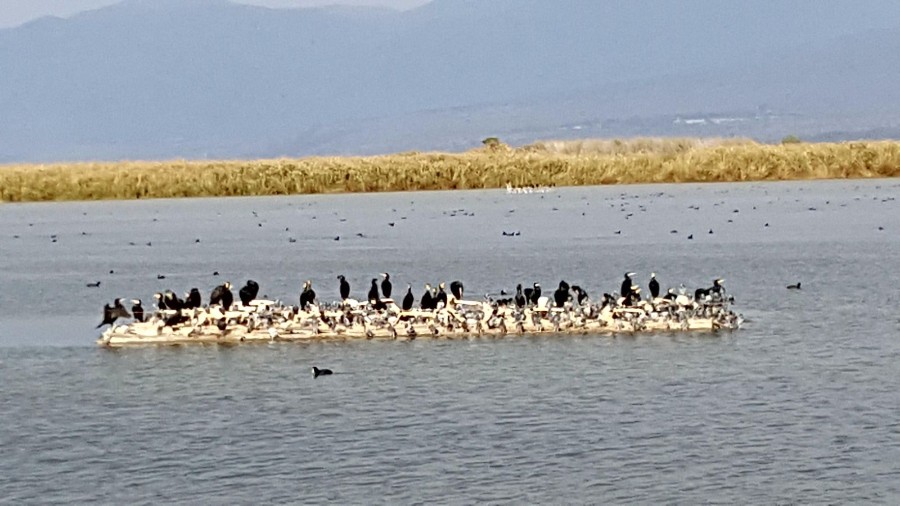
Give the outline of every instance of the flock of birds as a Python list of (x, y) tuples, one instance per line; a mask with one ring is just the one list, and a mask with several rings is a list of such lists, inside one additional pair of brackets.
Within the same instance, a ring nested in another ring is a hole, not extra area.
[(285, 305), (278, 301), (258, 300), (260, 285), (251, 279), (238, 291), (239, 303), (235, 302), (231, 283), (225, 282), (211, 290), (208, 305), (204, 306), (199, 289), (193, 288), (180, 298), (171, 290), (155, 293), (156, 308), (151, 314), (146, 313), (139, 299), (133, 299), (130, 313), (120, 298), (103, 307), (103, 319), (97, 327), (114, 326), (119, 319), (133, 319), (132, 324), (150, 322), (156, 328), (190, 328), (192, 332), (202, 328), (216, 329), (223, 334), (239, 325), (244, 331), (267, 330), (273, 339), (292, 323), (302, 322), (317, 330), (323, 324), (337, 334), (339, 325), (346, 329), (357, 325), (371, 338), (374, 334), (370, 328), (389, 328), (391, 336), (398, 337), (397, 327), (406, 323), (406, 336), (415, 337), (415, 324), (426, 324), (433, 335), (458, 331), (480, 334), (489, 328), (504, 335), (513, 324), (518, 332), (586, 328), (589, 322), (599, 323), (605, 317), (611, 317), (621, 331), (628, 322), (630, 330), (645, 330), (641, 323), (651, 319), (667, 322), (667, 329), (678, 323), (686, 331), (690, 317), (711, 318), (719, 327), (738, 328), (742, 318), (728, 309), (734, 298), (726, 295), (723, 278), (715, 279), (710, 287), (698, 288), (691, 295), (683, 285), (679, 290), (672, 288), (662, 295), (656, 275), (651, 273), (648, 284), (649, 296), (644, 297), (631, 272), (625, 274), (618, 292), (604, 293), (595, 303), (584, 288), (562, 281), (548, 296), (537, 281), (527, 288), (518, 283), (513, 294), (503, 290), (497, 296), (485, 295), (483, 301), (466, 301), (464, 284), (458, 280), (449, 283), (449, 294), (445, 283), (426, 284), (417, 304), (410, 283), (398, 305), (393, 298), (393, 285), (390, 274), (386, 272), (372, 279), (365, 302), (351, 297), (351, 286), (345, 276), (337, 275), (339, 302), (321, 304), (310, 280), (304, 281), (297, 306)]

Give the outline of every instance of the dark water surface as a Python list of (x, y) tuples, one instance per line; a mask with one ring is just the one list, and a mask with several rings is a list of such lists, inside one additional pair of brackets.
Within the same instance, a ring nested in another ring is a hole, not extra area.
[[(899, 503), (900, 499), (900, 214), (898, 181), (877, 181), (573, 188), (542, 195), (508, 195), (502, 191), (15, 205), (0, 205), (0, 502), (5, 503), (473, 503)], [(514, 338), (440, 341), (285, 344), (238, 347), (155, 348), (109, 351), (94, 346), (101, 305), (115, 297), (140, 297), (150, 306), (152, 292), (171, 288), (181, 293), (196, 285), (204, 294), (226, 279), (238, 285), (253, 277), (267, 294), (295, 304), (302, 280), (311, 278), (322, 299), (337, 297), (336, 274), (345, 274), (361, 298), (372, 276), (389, 270), (399, 293), (411, 282), (418, 298), (424, 283), (462, 279), (471, 295), (538, 281), (551, 290), (562, 277), (595, 295), (616, 289), (625, 270), (636, 271), (643, 286), (653, 270), (664, 286), (705, 286), (721, 275), (748, 322), (735, 333)], [(312, 380), (310, 366), (330, 367), (341, 374)], [(789, 292), (784, 285), (799, 281), (804, 289)]]

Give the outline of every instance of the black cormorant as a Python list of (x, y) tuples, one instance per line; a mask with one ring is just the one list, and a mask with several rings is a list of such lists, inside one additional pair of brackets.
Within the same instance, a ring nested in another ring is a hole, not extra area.
[(186, 298), (185, 305), (188, 309), (193, 309), (202, 307), (202, 298), (200, 292), (198, 288), (191, 288), (190, 292)]
[(651, 273), (651, 278), (649, 282), (649, 288), (651, 297), (655, 299), (659, 296), (660, 286), (658, 282), (655, 277), (655, 273)]
[(381, 274), (384, 278), (381, 284), (381, 289), (382, 293), (385, 298), (391, 298), (392, 292), (392, 284), (390, 280), (390, 274), (386, 272)]
[(402, 308), (404, 311), (408, 311), (412, 309), (414, 302), (414, 296), (411, 290), (411, 285), (408, 284), (408, 289), (406, 294), (403, 299), (402, 304)]
[(368, 300), (371, 302), (380, 300), (378, 284), (377, 278), (373, 278), (371, 282), (371, 286), (368, 295)]
[(724, 290), (723, 284), (725, 280), (721, 278), (714, 279), (713, 286), (709, 290), (709, 291), (718, 295), (722, 295)]
[(569, 292), (570, 286), (564, 280), (560, 282), (558, 287), (554, 293), (554, 300), (557, 307), (564, 307), (565, 303), (571, 298)]
[(157, 292), (153, 296), (156, 301), (157, 307), (160, 311), (162, 311), (168, 309), (168, 308), (165, 303), (162, 293)]
[(230, 282), (225, 282), (225, 283), (214, 288), (210, 296), (210, 305), (221, 304), (225, 311), (229, 310), (233, 302), (233, 295), (231, 291), (232, 286)]
[(578, 305), (583, 305), (589, 297), (587, 293), (584, 289), (577, 285), (572, 285), (572, 290), (575, 294)]
[(348, 299), (350, 295), (350, 285), (347, 281), (344, 275), (340, 275), (336, 277), (340, 282), (339, 290), (342, 301)]
[(666, 295), (662, 298), (669, 301), (673, 301), (677, 298), (677, 294), (676, 294), (674, 289), (673, 288), (669, 288)]
[(245, 286), (239, 290), (239, 297), (241, 301), (242, 305), (247, 306), (253, 300), (257, 297), (259, 290), (259, 286), (256, 282), (252, 280), (248, 280)]
[(800, 290), (801, 288), (801, 284), (799, 281), (798, 283), (790, 285), (787, 286), (787, 289), (792, 290)]
[(516, 306), (519, 308), (523, 308), (527, 303), (525, 295), (523, 294), (522, 285), (518, 284), (516, 288), (516, 294), (514, 298)]
[(107, 324), (112, 325), (117, 318), (128, 318), (131, 316), (122, 304), (122, 299), (116, 299), (112, 307), (108, 303), (104, 305), (103, 312), (103, 321), (95, 328), (99, 328)]
[(311, 279), (304, 282), (303, 288), (300, 295), (300, 310), (306, 310), (315, 301), (316, 295), (315, 291), (311, 288)]
[(168, 309), (179, 310), (185, 307), (184, 302), (180, 299), (177, 296), (172, 290), (166, 290), (163, 295), (166, 305)]
[(421, 309), (426, 310), (433, 310), (435, 307), (435, 303), (434, 298), (432, 294), (432, 289), (431, 285), (426, 283), (425, 286), (425, 292), (421, 298), (420, 305)]
[(142, 307), (140, 299), (135, 299), (131, 301), (133, 305), (131, 309), (133, 317), (136, 322), (144, 322), (144, 311)]
[(637, 304), (640, 300), (640, 288), (636, 286), (632, 286), (629, 291), (628, 295), (626, 297), (625, 295), (624, 306), (632, 306)]
[(537, 304), (538, 300), (541, 296), (541, 287), (539, 283), (535, 282), (532, 288), (527, 288), (523, 291), (526, 298), (529, 302), (533, 304)]
[(329, 369), (320, 369), (316, 367), (312, 367), (312, 373), (314, 378), (316, 378), (323, 375), (332, 375), (333, 371)]
[(462, 300), (464, 292), (464, 287), (462, 282), (458, 280), (451, 282), (450, 287), (451, 292), (456, 300)]
[(435, 308), (437, 308), (439, 304), (443, 303), (443, 307), (447, 307), (447, 295), (445, 291), (445, 285), (442, 281), (439, 285), (437, 294), (434, 301)]
[(635, 276), (635, 273), (629, 272), (624, 275), (624, 280), (622, 281), (620, 293), (622, 297), (627, 297), (631, 293), (632, 285), (632, 281), (631, 276)]

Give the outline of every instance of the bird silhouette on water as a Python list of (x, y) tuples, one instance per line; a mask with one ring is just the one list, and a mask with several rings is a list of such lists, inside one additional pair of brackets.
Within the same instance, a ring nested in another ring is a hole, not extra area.
[(313, 375), (313, 378), (318, 378), (319, 376), (328, 375), (332, 375), (333, 371), (329, 369), (326, 368), (320, 369), (314, 366), (311, 370)]

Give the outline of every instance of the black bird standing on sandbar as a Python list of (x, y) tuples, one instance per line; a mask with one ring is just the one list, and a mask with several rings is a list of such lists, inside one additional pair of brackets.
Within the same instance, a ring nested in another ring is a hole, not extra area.
[(632, 272), (624, 274), (624, 279), (621, 285), (620, 293), (621, 297), (627, 297), (631, 294), (632, 288), (633, 283), (631, 277), (636, 274)]
[(649, 288), (651, 296), (654, 299), (658, 297), (660, 292), (660, 286), (658, 282), (655, 277), (655, 273), (651, 273), (651, 278), (649, 282)]
[(568, 283), (564, 281), (560, 281), (558, 288), (554, 291), (554, 300), (557, 307), (564, 307), (565, 303), (571, 298), (569, 293), (570, 287)]
[(447, 307), (447, 295), (445, 291), (445, 283), (441, 282), (438, 288), (438, 292), (434, 300), (435, 309), (439, 304), (443, 303), (443, 307)]
[(405, 312), (411, 310), (414, 304), (414, 296), (412, 293), (410, 284), (408, 284), (408, 289), (406, 294), (403, 299), (402, 304), (402, 308)]
[(587, 293), (584, 289), (577, 285), (573, 285), (571, 288), (574, 293), (575, 293), (577, 302), (579, 305), (583, 305), (588, 298), (589, 297)]
[(191, 289), (185, 301), (185, 307), (189, 309), (194, 309), (202, 307), (202, 298), (199, 289), (195, 287)]
[(336, 279), (340, 280), (339, 291), (342, 300), (348, 299), (350, 295), (350, 285), (347, 281), (344, 275), (339, 275)]
[(157, 308), (161, 311), (167, 310), (168, 308), (163, 297), (162, 293), (157, 292), (153, 295), (154, 299), (156, 299)]
[(231, 291), (232, 286), (230, 282), (225, 282), (225, 283), (214, 288), (210, 296), (210, 306), (217, 304), (221, 304), (224, 310), (229, 310), (233, 302), (233, 295)]
[(243, 306), (248, 306), (252, 300), (254, 300), (258, 294), (259, 290), (259, 286), (256, 282), (252, 280), (248, 280), (245, 286), (239, 290), (239, 297)]
[(391, 298), (392, 292), (392, 284), (390, 280), (390, 274), (386, 272), (381, 274), (384, 278), (381, 283), (381, 287), (382, 293), (385, 298)]
[(144, 322), (144, 311), (142, 307), (141, 300), (139, 299), (135, 299), (131, 301), (133, 305), (131, 309), (133, 317), (136, 322)]
[(163, 295), (167, 308), (175, 310), (179, 310), (185, 307), (184, 302), (180, 299), (177, 296), (172, 290), (166, 290)]
[(303, 289), (300, 295), (300, 309), (305, 310), (315, 302), (316, 294), (311, 285), (311, 280), (304, 281)]
[(523, 293), (521, 284), (518, 284), (516, 288), (516, 294), (514, 298), (516, 306), (519, 308), (524, 308), (527, 302), (525, 296)]
[(464, 287), (462, 282), (458, 280), (451, 282), (450, 287), (451, 292), (456, 300), (462, 300), (464, 292)]
[(368, 300), (371, 302), (380, 300), (378, 284), (377, 278), (373, 278), (371, 282), (371, 286), (368, 295)]
[(541, 287), (539, 283), (535, 282), (533, 285), (533, 288), (527, 288), (524, 290), (524, 294), (527, 300), (532, 304), (537, 304), (542, 292)]
[(114, 305), (110, 306), (108, 303), (104, 305), (103, 312), (103, 321), (95, 328), (99, 328), (105, 325), (113, 325), (116, 319), (121, 318), (128, 318), (131, 316), (122, 304), (122, 299), (115, 299)]
[(425, 293), (422, 295), (420, 303), (421, 309), (426, 310), (431, 310), (435, 309), (434, 298), (432, 294), (432, 289), (431, 285), (426, 283), (425, 286)]

